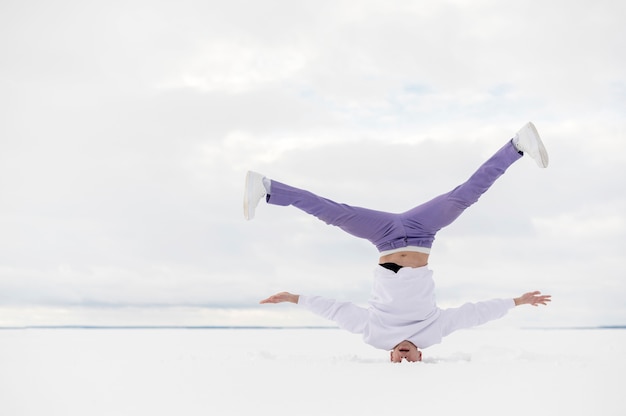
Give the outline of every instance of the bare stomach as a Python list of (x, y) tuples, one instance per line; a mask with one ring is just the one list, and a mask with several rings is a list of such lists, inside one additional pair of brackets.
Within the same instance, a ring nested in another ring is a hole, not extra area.
[(429, 254), (417, 252), (405, 251), (394, 253), (388, 255), (382, 256), (378, 259), (380, 264), (385, 263), (394, 263), (399, 265), (403, 267), (411, 267), (413, 268), (426, 266), (428, 263)]

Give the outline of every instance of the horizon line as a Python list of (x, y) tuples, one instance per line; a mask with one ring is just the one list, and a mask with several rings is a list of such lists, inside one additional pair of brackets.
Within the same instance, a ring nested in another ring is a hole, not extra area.
[[(0, 326), (0, 330), (16, 330), (39, 329), (85, 329), (102, 330), (113, 329), (136, 330), (151, 330), (164, 329), (187, 330), (214, 330), (225, 329), (242, 330), (246, 329), (251, 330), (264, 330), (273, 329), (277, 330), (308, 329), (340, 329), (336, 326), (322, 326), (318, 325), (314, 326), (300, 325), (289, 326), (271, 325), (26, 325), (24, 326)], [(542, 327), (535, 326), (529, 327), (520, 327), (516, 329), (529, 330), (605, 330), (626, 329), (626, 325), (599, 325), (597, 326), (556, 326), (552, 327), (548, 326)]]

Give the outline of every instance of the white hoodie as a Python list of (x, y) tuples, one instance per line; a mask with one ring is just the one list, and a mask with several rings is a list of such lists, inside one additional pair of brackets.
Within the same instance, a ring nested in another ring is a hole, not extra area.
[(442, 338), (457, 330), (476, 326), (504, 316), (515, 304), (513, 299), (496, 299), (475, 303), (467, 303), (458, 308), (442, 309), (438, 308), (435, 301), (433, 273), (427, 266), (416, 268), (403, 267), (396, 273), (378, 265), (374, 274), (374, 282), (368, 308), (359, 307), (349, 302), (341, 302), (317, 296), (300, 295), (298, 304), (325, 318), (336, 322), (339, 327), (354, 333), (362, 334), (364, 342), (380, 349), (390, 350), (404, 340), (408, 340), (421, 349), (441, 342)]

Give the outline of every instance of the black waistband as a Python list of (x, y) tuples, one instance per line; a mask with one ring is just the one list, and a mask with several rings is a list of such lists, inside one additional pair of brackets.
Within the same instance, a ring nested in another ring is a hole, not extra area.
[(383, 263), (379, 265), (396, 273), (404, 266), (401, 266), (395, 263)]

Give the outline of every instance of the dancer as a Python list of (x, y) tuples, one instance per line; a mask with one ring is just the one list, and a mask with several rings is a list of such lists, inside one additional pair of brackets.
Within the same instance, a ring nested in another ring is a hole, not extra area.
[(389, 351), (391, 362), (421, 361), (422, 355), (420, 350), (441, 342), (442, 338), (457, 330), (480, 325), (503, 316), (513, 307), (526, 304), (535, 306), (544, 305), (551, 301), (551, 295), (543, 295), (538, 291), (528, 292), (516, 298), (495, 299), (474, 303), (467, 303), (457, 308), (441, 309), (435, 303), (433, 273), (428, 266), (429, 255), (437, 232), (454, 221), (463, 211), (476, 202), (505, 171), (525, 154), (534, 159), (540, 168), (548, 167), (548, 154), (533, 123), (526, 123), (516, 135), (483, 164), (467, 181), (446, 193), (403, 213), (395, 214), (341, 204), (252, 172), (247, 173), (244, 200), (244, 217), (249, 220), (254, 217), (256, 207), (264, 196), (269, 204), (283, 206), (291, 205), (357, 237), (366, 239), (375, 245), (379, 253), (369, 305), (366, 309), (349, 302), (341, 302), (317, 296), (303, 295), (281, 292), (262, 300), (261, 304), (289, 302), (301, 305), (312, 312), (337, 323), (340, 328), (362, 335), (364, 342), (377, 348)]

